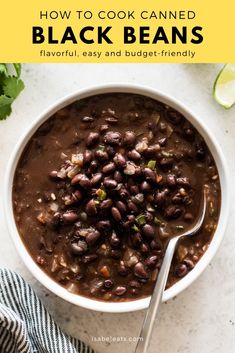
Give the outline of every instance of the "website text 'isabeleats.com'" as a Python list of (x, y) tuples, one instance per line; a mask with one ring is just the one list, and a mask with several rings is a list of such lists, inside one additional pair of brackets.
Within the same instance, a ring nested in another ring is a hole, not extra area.
[(143, 341), (143, 337), (135, 336), (91, 336), (91, 340), (94, 342), (107, 343), (112, 343), (129, 342), (134, 342)]

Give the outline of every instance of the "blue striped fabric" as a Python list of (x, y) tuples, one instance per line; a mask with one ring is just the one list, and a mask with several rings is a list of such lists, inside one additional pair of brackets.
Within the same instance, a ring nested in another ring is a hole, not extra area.
[(82, 342), (64, 334), (51, 317), (31, 288), (18, 274), (6, 269), (0, 269), (0, 353), (89, 353), (94, 353), (94, 351)]

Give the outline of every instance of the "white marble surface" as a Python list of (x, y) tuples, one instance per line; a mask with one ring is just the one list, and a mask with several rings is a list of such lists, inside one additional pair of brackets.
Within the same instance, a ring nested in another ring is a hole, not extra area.
[[(182, 101), (188, 106), (206, 122), (222, 147), (230, 168), (231, 180), (235, 178), (235, 156), (234, 149), (235, 127), (235, 108), (226, 111), (215, 103), (212, 97), (212, 85), (221, 65), (165, 64), (120, 65), (62, 64), (43, 64), (37, 65), (24, 65), (23, 74), (26, 88), (15, 103), (12, 115), (5, 121), (0, 122), (0, 178), (2, 182), (8, 158), (16, 141), (28, 126), (42, 110), (59, 98), (77, 89), (99, 83), (117, 81), (132, 82), (149, 85), (168, 93)], [(175, 299), (161, 306), (160, 320), (156, 323), (149, 353), (197, 353), (201, 352), (214, 353), (227, 353), (234, 352), (235, 342), (235, 236), (235, 218), (231, 217), (225, 238), (219, 251), (208, 268), (194, 284)], [(130, 353), (134, 351), (134, 343), (129, 342), (121, 343), (108, 343), (92, 342), (92, 336), (121, 336), (128, 337), (137, 336), (144, 316), (144, 311), (124, 314), (108, 314), (93, 312), (68, 304), (47, 291), (34, 279), (22, 263), (9, 237), (3, 214), (3, 209), (1, 203), (0, 234), (0, 266), (8, 267), (17, 271), (31, 284), (43, 302), (58, 322), (66, 332), (82, 339), (93, 346), (99, 353), (117, 353), (121, 351), (125, 353)], [(3, 194), (3, 186), (0, 182), (0, 193)], [(234, 197), (235, 189), (232, 185), (231, 192)], [(233, 203), (231, 212), (235, 214), (235, 207)]]

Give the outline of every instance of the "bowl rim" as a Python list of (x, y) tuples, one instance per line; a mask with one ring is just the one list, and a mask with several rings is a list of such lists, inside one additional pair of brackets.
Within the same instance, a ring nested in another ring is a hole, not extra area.
[(112, 93), (131, 93), (143, 95), (160, 101), (172, 107), (184, 115), (186, 119), (190, 121), (206, 141), (207, 145), (215, 160), (219, 174), (221, 186), (221, 207), (219, 221), (214, 235), (208, 249), (190, 273), (164, 292), (163, 298), (163, 302), (168, 301), (179, 294), (197, 279), (199, 275), (203, 272), (213, 258), (219, 247), (224, 235), (228, 219), (230, 202), (229, 195), (229, 180), (227, 163), (219, 145), (216, 140), (211, 134), (209, 129), (199, 117), (194, 115), (186, 106), (176, 99), (156, 89), (137, 84), (115, 82), (83, 88), (61, 98), (56, 101), (35, 118), (17, 142), (9, 160), (5, 174), (4, 187), (4, 210), (8, 228), (10, 232), (13, 242), (19, 254), (25, 265), (35, 278), (49, 290), (63, 299), (73, 304), (89, 309), (97, 311), (114, 313), (129, 312), (135, 311), (147, 308), (150, 301), (150, 297), (143, 298), (129, 301), (113, 302), (105, 302), (84, 297), (70, 292), (58, 284), (53, 280), (36, 264), (27, 250), (20, 236), (15, 223), (12, 204), (12, 185), (16, 166), (25, 146), (31, 137), (42, 123), (52, 116), (55, 112), (77, 100), (97, 94)]

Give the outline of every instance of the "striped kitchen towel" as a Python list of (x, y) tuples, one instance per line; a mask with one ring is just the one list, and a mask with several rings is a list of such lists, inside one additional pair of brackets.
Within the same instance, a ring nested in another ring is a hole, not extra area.
[(30, 286), (17, 274), (7, 269), (0, 269), (0, 353), (89, 353), (94, 353), (94, 351), (82, 342), (63, 333), (39, 300)]

